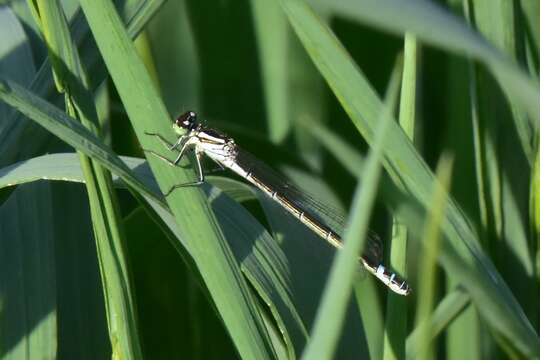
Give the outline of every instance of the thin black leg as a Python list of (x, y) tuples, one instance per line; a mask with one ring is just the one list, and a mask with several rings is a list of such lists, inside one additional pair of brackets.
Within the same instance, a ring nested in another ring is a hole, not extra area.
[(151, 154), (162, 160), (172, 166), (177, 166), (177, 163), (154, 151), (153, 150), (143, 149), (144, 152)]
[(204, 175), (201, 164), (201, 153), (197, 152), (195, 154), (196, 169), (198, 177), (198, 180), (194, 182), (173, 185), (164, 195), (167, 196), (171, 193), (176, 189), (183, 187), (192, 186), (198, 186), (204, 183), (205, 180)]

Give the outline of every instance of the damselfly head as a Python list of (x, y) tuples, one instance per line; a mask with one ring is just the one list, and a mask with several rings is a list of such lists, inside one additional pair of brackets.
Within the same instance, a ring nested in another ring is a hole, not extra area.
[(198, 126), (197, 115), (194, 111), (188, 111), (181, 115), (175, 120), (174, 127), (179, 130), (186, 131), (190, 131), (197, 127)]

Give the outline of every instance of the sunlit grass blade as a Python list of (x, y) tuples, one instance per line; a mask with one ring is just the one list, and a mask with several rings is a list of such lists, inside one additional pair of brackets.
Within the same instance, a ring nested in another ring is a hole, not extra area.
[[(399, 124), (413, 144), (415, 139), (417, 93), (419, 53), (419, 46), (415, 37), (408, 33), (404, 40), (404, 52), (403, 77), (401, 87), (399, 106)], [(388, 291), (387, 304), (387, 315), (385, 321), (384, 348), (384, 360), (401, 359), (405, 357), (405, 342), (407, 330), (407, 300)], [(393, 218), (392, 231), (392, 241), (390, 247), (390, 260), (388, 264), (392, 269), (406, 278), (407, 274), (407, 254), (408, 232), (406, 225), (401, 223), (398, 218)]]
[(255, 22), (263, 77), (264, 94), (266, 99), (267, 117), (270, 138), (273, 142), (278, 143), (282, 142), (289, 130), (290, 126), (290, 121), (288, 104), (289, 92), (288, 86), (287, 56), (289, 44), (289, 38), (291, 30), (278, 4), (274, 2), (262, 0), (252, 2), (253, 16)]
[[(199, 189), (187, 188), (172, 193), (167, 199), (182, 234), (190, 242), (195, 261), (214, 302), (241, 356), (249, 358), (268, 358), (273, 353), (254, 298), (241, 274), (228, 245), (208, 203)], [(168, 138), (170, 119), (155, 90), (154, 86), (134, 48), (115, 10), (107, 0), (91, 1), (83, 0), (81, 5), (105, 62), (118, 91), (142, 147), (163, 153), (163, 146), (152, 137), (145, 135), (146, 132), (162, 134)], [(189, 182), (189, 171), (171, 168), (169, 165), (155, 157), (149, 157), (150, 164), (163, 191), (167, 191), (173, 184)]]
[[(533, 170), (531, 190), (531, 211), (533, 234), (533, 238), (536, 242), (536, 244), (540, 243), (540, 149), (537, 149), (534, 163)], [(535, 270), (537, 275), (536, 278), (538, 278), (538, 274), (540, 274), (540, 246), (537, 245), (537, 249), (534, 255), (534, 262)]]
[(438, 185), (434, 187), (432, 198), (432, 206), (428, 214), (424, 231), (423, 248), (419, 270), (418, 291), (416, 319), (415, 323), (417, 327), (421, 327), (418, 346), (418, 355), (420, 359), (429, 359), (433, 357), (433, 347), (431, 340), (430, 328), (427, 326), (431, 320), (435, 301), (437, 280), (437, 259), (439, 255), (440, 241), (440, 227), (445, 212), (447, 199), (450, 186), (453, 159), (447, 156), (443, 156), (439, 162), (437, 170)]
[[(540, 354), (540, 342), (529, 321), (525, 316), (520, 306), (490, 261), (480, 249), (477, 237), (469, 221), (451, 198), (443, 227), (445, 238), (442, 244), (440, 262), (453, 277), (467, 288), (475, 302), (482, 305), (479, 309), (492, 328), (508, 339), (526, 355)], [(368, 143), (373, 143), (373, 137), (377, 116), (382, 106), (380, 101), (369, 84), (332, 33), (302, 1), (290, 0), (281, 2), (294, 28), (319, 69), (355, 125)], [(384, 164), (387, 171), (397, 183), (403, 184), (409, 193), (425, 208), (429, 208), (429, 196), (434, 180), (433, 175), (397, 124), (392, 123), (387, 134), (388, 138), (384, 152)], [(407, 7), (418, 2), (401, 3), (396, 9)], [(513, 79), (513, 81), (522, 81), (523, 73)], [(529, 80), (526, 80), (528, 89), (532, 86)], [(509, 71), (510, 76), (516, 75), (515, 71)], [(399, 18), (406, 18), (400, 11)], [(535, 93), (527, 91), (528, 95)], [(469, 272), (464, 271), (466, 266)]]
[[(142, 357), (142, 348), (139, 336), (136, 307), (131, 271), (127, 254), (126, 239), (119, 210), (119, 206), (113, 189), (111, 176), (98, 162), (81, 154), (81, 166), (85, 175), (89, 201), (104, 293), (110, 341), (112, 345), (113, 357), (136, 359)], [(95, 134), (98, 134), (98, 120), (92, 94), (88, 89), (87, 77), (71, 36), (64, 12), (58, 1), (43, 1), (37, 0), (36, 17), (48, 47), (58, 91), (65, 94), (65, 101), (67, 113), (76, 118), (87, 128)]]
[[(470, 297), (460, 289), (458, 289), (448, 294), (448, 295), (439, 302), (431, 317), (429, 324), (427, 324), (429, 337), (430, 341), (443, 332), (453, 320), (457, 318), (470, 303)], [(418, 358), (419, 343), (421, 339), (419, 338), (424, 330), (422, 327), (416, 327), (412, 333), (407, 337), (407, 358), (412, 359)]]
[[(76, 152), (75, 153), (56, 153), (54, 154), (49, 154), (18, 162), (6, 167), (0, 168), (0, 188), (14, 186), (41, 180), (45, 180), (75, 182), (85, 182)], [(121, 157), (121, 160), (130, 171), (133, 172), (145, 187), (157, 191), (158, 187), (153, 176), (144, 159), (128, 157)], [(113, 179), (115, 183), (123, 188), (127, 187), (125, 179), (121, 176), (113, 174)]]
[(358, 254), (362, 252), (368, 229), (370, 215), (377, 191), (378, 182), (382, 166), (380, 162), (386, 131), (392, 119), (390, 115), (397, 100), (401, 66), (397, 66), (388, 86), (388, 107), (384, 107), (379, 117), (379, 126), (376, 133), (373, 148), (367, 159), (363, 174), (361, 178), (361, 186), (358, 185), (349, 216), (349, 222), (345, 232), (343, 249), (339, 251), (334, 261), (313, 328), (312, 338), (303, 354), (303, 358), (309, 359), (317, 357), (324, 358), (332, 358), (337, 344), (346, 310), (346, 305), (352, 290), (352, 284), (358, 264)]
[(375, 279), (371, 277), (367, 278), (354, 284), (354, 292), (357, 305), (361, 314), (370, 357), (376, 359), (381, 359), (383, 355), (384, 329), (383, 305), (378, 294), (379, 282)]

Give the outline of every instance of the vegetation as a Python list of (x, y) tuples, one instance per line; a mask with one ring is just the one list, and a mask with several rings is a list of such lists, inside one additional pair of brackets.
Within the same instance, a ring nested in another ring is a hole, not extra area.
[[(0, 2), (0, 12), (0, 355), (7, 359), (34, 358), (310, 358), (539, 358), (539, 292), (540, 174), (537, 124), (540, 120), (540, 85), (537, 79), (540, 44), (539, 7), (534, 1), (322, 0), (183, 1), (17, 0)], [(192, 181), (196, 176), (188, 158), (175, 168), (142, 150), (147, 149), (173, 157), (149, 132), (174, 140), (170, 119), (188, 109), (197, 111), (208, 124), (229, 133), (237, 143), (328, 204), (349, 210), (344, 249), (337, 252), (249, 185), (229, 173), (213, 174), (202, 187), (187, 187), (162, 197), (172, 185)], [(414, 292), (406, 298), (393, 294), (373, 278), (358, 271), (357, 255), (369, 226), (384, 240), (385, 264), (407, 278)]]

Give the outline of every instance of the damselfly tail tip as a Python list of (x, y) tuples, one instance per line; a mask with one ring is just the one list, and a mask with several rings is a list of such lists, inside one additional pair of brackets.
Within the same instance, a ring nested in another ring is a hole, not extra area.
[(391, 284), (389, 284), (389, 288), (394, 292), (400, 295), (407, 296), (412, 292), (412, 290), (409, 285), (405, 281), (401, 280), (401, 284), (397, 283)]
[[(383, 265), (379, 264), (376, 268), (371, 268), (374, 275), (380, 280), (391, 290), (396, 293), (400, 295), (406, 296), (410, 294), (411, 289), (407, 282), (401, 278), (396, 274), (390, 271)], [(367, 269), (370, 269), (369, 265)]]

